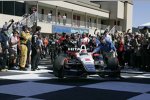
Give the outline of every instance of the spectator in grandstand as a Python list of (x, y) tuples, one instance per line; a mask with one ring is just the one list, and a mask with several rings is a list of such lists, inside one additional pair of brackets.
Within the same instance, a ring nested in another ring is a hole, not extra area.
[(52, 11), (50, 11), (47, 16), (47, 21), (50, 23), (52, 20)]
[(63, 21), (63, 25), (66, 25), (67, 16), (66, 12), (62, 17)]
[(62, 16), (61, 15), (59, 11), (58, 13), (58, 22), (60, 25), (61, 21)]

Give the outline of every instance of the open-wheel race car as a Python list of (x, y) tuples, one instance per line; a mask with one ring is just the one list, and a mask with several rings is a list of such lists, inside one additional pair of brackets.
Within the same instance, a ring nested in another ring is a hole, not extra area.
[(118, 62), (117, 57), (112, 56), (112, 53), (109, 53), (105, 54), (107, 59), (108, 60), (104, 59), (102, 54), (93, 54), (89, 52), (88, 53), (85, 45), (82, 45), (81, 48), (75, 50), (71, 49), (65, 54), (63, 53), (58, 55), (55, 59), (53, 65), (53, 72), (55, 76), (59, 78), (70, 77), (87, 77), (87, 75), (90, 75), (97, 74), (101, 77), (103, 77), (103, 78), (107, 76), (114, 77), (120, 77), (120, 70), (118, 66)]

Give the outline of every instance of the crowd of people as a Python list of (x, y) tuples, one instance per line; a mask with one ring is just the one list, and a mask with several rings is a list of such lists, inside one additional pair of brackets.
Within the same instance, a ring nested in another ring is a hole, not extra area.
[[(89, 51), (94, 53), (99, 51), (102, 50), (108, 52), (116, 52), (119, 62), (120, 67), (123, 68), (127, 66), (131, 68), (138, 68), (139, 70), (143, 70), (150, 71), (150, 64), (149, 60), (150, 54), (150, 34), (148, 30), (149, 29), (145, 27), (143, 33), (130, 33), (129, 31), (121, 33), (117, 32), (112, 34), (107, 30), (102, 34), (100, 34), (94, 33), (94, 36), (88, 33), (75, 33), (69, 34), (63, 33), (61, 34), (55, 33), (49, 36), (44, 36), (40, 33), (41, 27), (37, 26), (35, 31), (33, 33), (32, 29), (26, 26), (22, 26), (20, 31), (19, 29), (18, 31), (17, 23), (15, 23), (15, 25), (13, 20), (11, 20), (9, 25), (5, 24), (2, 29), (0, 33), (0, 68), (1, 70), (10, 69), (22, 70), (24, 71), (28, 69), (30, 64), (31, 64), (31, 69), (32, 71), (39, 70), (38, 66), (41, 59), (45, 57), (49, 54), (52, 62), (56, 56), (60, 53), (63, 52), (63, 53), (67, 53), (68, 47), (75, 47), (75, 48), (79, 47), (83, 44), (85, 44), (89, 50)], [(10, 27), (13, 27), (12, 35), (10, 36), (7, 34)]]
[[(44, 38), (43, 40), (40, 32), (41, 28), (42, 27), (37, 26), (36, 29), (36, 31), (32, 33), (32, 29), (26, 26), (23, 26), (20, 32), (17, 28), (13, 28), (14, 22), (15, 21), (11, 20), (9, 25), (5, 24), (0, 33), (0, 42), (1, 46), (0, 59), (0, 69), (3, 70), (9, 69), (13, 69), (28, 70), (26, 69), (30, 66), (29, 65), (31, 61), (31, 70), (38, 70), (38, 65), (40, 57), (40, 52), (42, 51), (42, 47), (45, 45)], [(8, 35), (8, 31), (10, 28), (11, 26), (13, 30), (11, 34), (13, 35)]]

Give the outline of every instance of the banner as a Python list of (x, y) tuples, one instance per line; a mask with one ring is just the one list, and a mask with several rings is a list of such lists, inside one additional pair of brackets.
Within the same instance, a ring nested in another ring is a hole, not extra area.
[(71, 33), (74, 33), (78, 32), (79, 34), (88, 33), (89, 33), (89, 30), (87, 29), (75, 28), (71, 28)]
[(52, 28), (52, 32), (55, 33), (63, 33), (64, 32), (69, 34), (78, 32), (79, 34), (88, 33), (89, 33), (89, 30), (87, 29), (81, 28), (77, 28), (69, 27), (61, 26), (53, 25)]
[(59, 26), (53, 25), (52, 28), (52, 32), (55, 33), (63, 33), (63, 32), (67, 33), (71, 33), (71, 28), (69, 27)]

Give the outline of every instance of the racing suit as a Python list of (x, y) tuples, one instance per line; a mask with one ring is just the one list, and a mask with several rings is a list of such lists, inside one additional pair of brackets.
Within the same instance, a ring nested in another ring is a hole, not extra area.
[(20, 65), (21, 69), (24, 69), (26, 64), (27, 58), (27, 51), (28, 53), (27, 42), (30, 38), (31, 40), (31, 36), (29, 32), (25, 33), (26, 32), (22, 32), (21, 35), (21, 40), (20, 41), (21, 45), (20, 46), (21, 50), (21, 54), (19, 55), (21, 55), (20, 60)]

